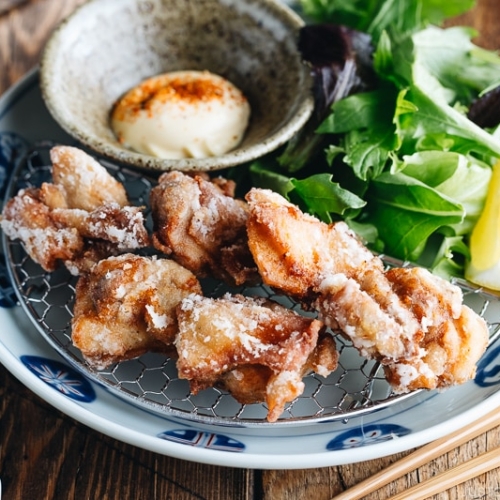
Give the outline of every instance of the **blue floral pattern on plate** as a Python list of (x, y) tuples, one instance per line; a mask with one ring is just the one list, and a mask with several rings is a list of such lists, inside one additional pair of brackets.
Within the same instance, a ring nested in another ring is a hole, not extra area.
[(18, 134), (13, 132), (0, 132), (0, 195), (3, 199), (4, 191), (5, 193), (6, 182), (16, 162), (25, 152), (27, 148), (27, 141)]
[(474, 380), (477, 385), (481, 387), (486, 387), (498, 384), (500, 384), (500, 366), (498, 362), (498, 358), (500, 355), (500, 342), (489, 347), (487, 351), (478, 363), (477, 372), (476, 376)]
[[(3, 200), (8, 179), (15, 164), (26, 151), (28, 146), (27, 141), (18, 134), (13, 132), (0, 132), (0, 196)], [(16, 305), (17, 301), (14, 289), (8, 276), (6, 268), (2, 258), (0, 264), (0, 307), (12, 307)]]
[(7, 308), (14, 307), (17, 303), (17, 299), (15, 291), (11, 281), (8, 275), (6, 266), (2, 255), (0, 255), (0, 307)]
[(95, 400), (96, 396), (95, 392), (89, 381), (69, 366), (61, 362), (38, 356), (25, 355), (20, 358), (24, 365), (41, 380), (66, 396), (72, 399), (82, 402), (89, 403)]
[(362, 447), (367, 445), (389, 440), (410, 434), (411, 430), (403, 426), (392, 424), (371, 424), (373, 425), (361, 426), (342, 433), (327, 443), (326, 449), (331, 451)]
[(224, 435), (189, 429), (178, 429), (163, 432), (158, 435), (161, 439), (177, 442), (183, 444), (215, 450), (237, 452), (241, 452), (245, 450), (245, 445), (239, 441)]

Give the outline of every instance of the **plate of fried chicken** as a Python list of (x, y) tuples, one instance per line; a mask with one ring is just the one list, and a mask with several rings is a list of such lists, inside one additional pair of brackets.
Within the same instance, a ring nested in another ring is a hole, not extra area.
[[(348, 417), (384, 407), (421, 390), (441, 390), (474, 379), (477, 363), (487, 348), (491, 331), (483, 313), (464, 303), (464, 293), (476, 299), (484, 291), (467, 289), (445, 280), (420, 267), (388, 262), (371, 252), (344, 222), (325, 224), (271, 190), (252, 188), (242, 200), (235, 197), (235, 183), (221, 176), (167, 172), (154, 180), (122, 167), (107, 166), (76, 146), (44, 145), (29, 153), (15, 171), (1, 222), (11, 275), (29, 317), (59, 353), (93, 380), (104, 384), (119, 396), (158, 412), (195, 421), (241, 426), (283, 423), (301, 425)], [(55, 314), (53, 305), (64, 304), (65, 315)], [(141, 184), (139, 199), (134, 200), (136, 185)]]
[[(271, 191), (254, 190), (237, 200), (230, 180), (169, 174), (160, 180), (87, 155), (51, 120), (40, 95), (37, 72), (33, 71), (0, 100), (0, 180), (4, 196), (5, 224), (14, 226), (2, 231), (5, 262), (0, 279), (0, 362), (35, 393), (71, 417), (114, 438), (161, 454), (218, 465), (257, 468), (307, 468), (358, 462), (404, 451), (451, 433), (500, 405), (498, 296), (459, 280), (444, 282), (410, 264), (370, 253), (346, 226), (326, 227)], [(94, 172), (89, 177), (78, 167), (79, 186), (86, 185), (92, 194), (75, 189), (71, 162), (78, 158)], [(381, 324), (391, 335), (376, 335)], [(47, 253), (47, 233), (54, 247)], [(188, 191), (177, 200), (179, 186)], [(178, 210), (167, 209), (167, 198)], [(37, 239), (37, 226), (45, 227)]]

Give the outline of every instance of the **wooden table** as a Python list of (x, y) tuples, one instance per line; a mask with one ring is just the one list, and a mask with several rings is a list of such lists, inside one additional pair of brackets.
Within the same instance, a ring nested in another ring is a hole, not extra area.
[[(265, 471), (226, 468), (187, 462), (149, 452), (115, 440), (88, 428), (50, 406), (26, 388), (0, 365), (0, 473), (4, 500), (69, 499), (172, 499), (181, 500), (210, 499), (218, 500), (259, 499), (273, 500), (306, 499), (327, 500), (407, 454), (403, 453), (381, 459), (348, 465), (307, 470), (279, 470)], [(41, 50), (54, 25), (84, 0), (31, 0), (0, 16), (0, 95), (38, 62)], [(382, 500), (453, 465), (463, 462), (487, 450), (500, 446), (500, 428), (497, 428), (402, 478), (392, 485), (366, 498)], [(482, 31), (477, 43), (489, 48), (500, 48), (500, 2), (496, 0), (479, 0), (476, 9), (459, 20)], [(500, 468), (451, 489), (435, 499), (500, 499)]]

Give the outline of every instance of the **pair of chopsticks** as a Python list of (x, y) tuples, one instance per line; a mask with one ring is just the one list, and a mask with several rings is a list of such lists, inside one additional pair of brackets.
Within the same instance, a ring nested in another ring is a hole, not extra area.
[[(451, 434), (424, 446), (351, 488), (336, 496), (331, 500), (357, 500), (373, 492), (396, 479), (495, 427), (500, 425), (500, 408), (492, 411), (474, 422)], [(500, 450), (497, 448), (483, 454), (465, 463), (461, 464), (426, 481), (410, 488), (401, 493), (390, 498), (390, 500), (422, 500), (489, 471), (500, 466)]]

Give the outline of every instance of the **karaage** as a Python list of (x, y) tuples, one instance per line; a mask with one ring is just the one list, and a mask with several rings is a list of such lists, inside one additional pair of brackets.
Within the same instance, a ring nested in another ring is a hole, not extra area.
[(192, 177), (179, 172), (170, 172), (162, 175), (157, 186), (151, 190), (150, 201), (154, 226), (152, 240), (154, 247), (163, 252), (200, 277), (211, 276), (233, 285), (256, 282), (260, 279), (247, 244), (246, 225), (248, 214), (246, 203), (232, 197), (228, 182), (215, 181), (211, 182), (199, 175)]
[(252, 189), (247, 196), (250, 208), (248, 227), (249, 245), (264, 282), (303, 301), (308, 306), (314, 308), (325, 323), (346, 335), (363, 355), (381, 361), (395, 392), (406, 392), (421, 388), (433, 389), (461, 383), (474, 377), (477, 362), (487, 346), (488, 330), (485, 321), (462, 303), (462, 294), (459, 288), (423, 269), (396, 268), (386, 271), (380, 258), (372, 254), (343, 221), (328, 225), (301, 211), (278, 194), (263, 189)]
[(277, 420), (283, 411), (286, 404), (300, 395), (304, 389), (303, 375), (307, 372), (314, 371), (326, 377), (337, 365), (337, 354), (333, 339), (320, 335), (323, 325), (320, 321), (302, 316), (276, 303), (259, 298), (226, 295), (221, 298), (213, 299), (194, 294), (183, 299), (177, 310), (179, 329), (176, 346), (179, 357), (177, 363), (179, 376), (190, 381), (191, 392), (196, 393), (205, 388), (218, 385), (227, 388), (235, 398), (244, 403), (265, 401), (268, 406), (268, 420), (272, 422)]
[(47, 271), (55, 271), (60, 261), (71, 260), (74, 255), (78, 254), (83, 250), (84, 240), (75, 228), (58, 226), (53, 219), (50, 208), (40, 201), (39, 190), (35, 188), (23, 189), (3, 207), (1, 227), (4, 232), (9, 238), (21, 240), (27, 253)]
[(75, 275), (88, 270), (93, 264), (106, 257), (149, 246), (150, 240), (144, 222), (144, 216), (140, 207), (130, 206), (123, 185), (111, 176), (103, 166), (81, 150), (72, 147), (58, 146), (51, 149), (53, 183), (44, 182), (41, 186), (21, 190), (6, 203), (2, 213), (1, 228), (9, 238), (21, 240), (28, 254), (47, 271), (54, 271), (61, 261)]
[(92, 157), (79, 148), (68, 146), (56, 146), (51, 148), (50, 155), (52, 166), (52, 174), (53, 184), (57, 185), (63, 193), (67, 208), (75, 208), (90, 211), (108, 203), (116, 203), (122, 207), (129, 205), (127, 195), (123, 185), (109, 174), (107, 170)]
[(194, 275), (175, 262), (167, 259), (161, 259), (138, 256), (131, 254), (124, 254), (100, 261), (89, 272), (82, 275), (77, 282), (72, 329), (72, 340), (89, 364), (97, 368), (103, 368), (110, 364), (135, 357), (150, 351), (163, 352), (175, 357), (174, 341), (178, 330), (176, 308), (183, 298), (194, 293), (201, 293), (200, 284)]

